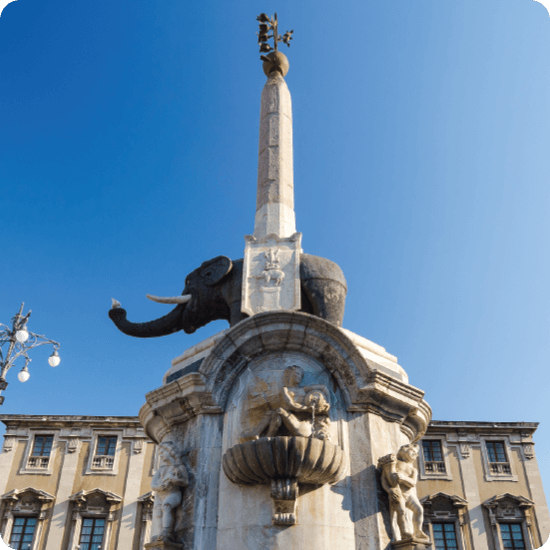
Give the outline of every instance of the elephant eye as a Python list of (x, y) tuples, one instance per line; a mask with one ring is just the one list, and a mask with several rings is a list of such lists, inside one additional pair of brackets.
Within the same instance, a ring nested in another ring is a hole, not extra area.
[(213, 273), (212, 270), (208, 270), (208, 271), (204, 273), (204, 276), (208, 278), (212, 276)]

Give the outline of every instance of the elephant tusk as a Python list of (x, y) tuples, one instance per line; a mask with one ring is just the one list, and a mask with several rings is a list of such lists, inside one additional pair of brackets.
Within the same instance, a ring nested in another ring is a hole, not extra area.
[(190, 294), (183, 295), (171, 297), (160, 297), (148, 294), (147, 293), (146, 297), (151, 300), (155, 302), (167, 304), (184, 304), (190, 301), (192, 297)]
[(116, 309), (121, 307), (121, 304), (116, 299), (112, 298), (112, 309)]

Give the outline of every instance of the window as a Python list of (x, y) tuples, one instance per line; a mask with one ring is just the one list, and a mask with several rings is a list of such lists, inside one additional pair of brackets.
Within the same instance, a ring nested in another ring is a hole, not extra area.
[(95, 469), (112, 469), (114, 464), (115, 453), (117, 445), (118, 436), (99, 436), (97, 442), (96, 452), (93, 459), (92, 467)]
[(79, 543), (79, 550), (101, 550), (105, 526), (105, 519), (87, 518), (82, 518), (82, 528)]
[(504, 549), (519, 550), (525, 550), (525, 544), (521, 524), (515, 523), (500, 523), (500, 531)]
[(511, 475), (511, 469), (506, 456), (504, 441), (486, 441), (486, 445), (490, 470), (492, 475)]
[(36, 435), (34, 441), (33, 449), (31, 454), (28, 459), (27, 466), (29, 468), (35, 468), (46, 469), (48, 468), (53, 445), (54, 435)]
[(421, 447), (421, 451), (418, 458), (419, 467), (418, 474), (420, 479), (438, 479), (453, 480), (452, 476), (451, 467), (449, 461), (449, 456), (452, 456), (453, 451), (448, 448), (446, 434), (440, 434), (432, 436), (428, 436), (419, 443)]
[(422, 440), (423, 450), (425, 473), (446, 473), (445, 463), (443, 456), (441, 442), (440, 440)]
[(30, 550), (35, 530), (37, 519), (36, 517), (14, 517), (14, 521), (9, 546), (15, 550)]
[(458, 547), (454, 523), (440, 523), (432, 522), (433, 533), (435, 549), (438, 550), (456, 550)]

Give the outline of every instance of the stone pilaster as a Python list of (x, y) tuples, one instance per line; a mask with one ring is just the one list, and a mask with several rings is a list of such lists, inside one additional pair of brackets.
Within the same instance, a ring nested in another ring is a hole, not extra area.
[(465, 498), (468, 502), (468, 511), (470, 522), (473, 549), (477, 550), (488, 550), (488, 542), (484, 519), (475, 467), (473, 454), (470, 442), (464, 439), (460, 443), (460, 467)]
[[(69, 498), (73, 491), (75, 477), (79, 456), (79, 452), (65, 452), (62, 465), (58, 488), (56, 495), (56, 503), (53, 510), (46, 547), (45, 550), (59, 550), (62, 546), (63, 538), (67, 521), (70, 503)], [(65, 451), (67, 451), (68, 441), (66, 447)]]
[(137, 526), (138, 497), (140, 496), (141, 480), (143, 469), (145, 454), (143, 451), (143, 439), (137, 439), (132, 442), (132, 448), (127, 471), (127, 476), (126, 485), (123, 498), (124, 505), (122, 509), (120, 527), (118, 535), (118, 548), (132, 548), (133, 541)]

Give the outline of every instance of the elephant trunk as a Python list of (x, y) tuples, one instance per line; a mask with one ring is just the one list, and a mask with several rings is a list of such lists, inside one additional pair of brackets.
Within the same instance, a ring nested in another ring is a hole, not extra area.
[(152, 321), (141, 323), (133, 323), (127, 320), (127, 311), (120, 307), (116, 307), (109, 310), (109, 316), (119, 330), (125, 334), (131, 336), (143, 338), (158, 337), (174, 333), (182, 329), (181, 322), (182, 313), (186, 304), (180, 304), (167, 314), (160, 318)]

